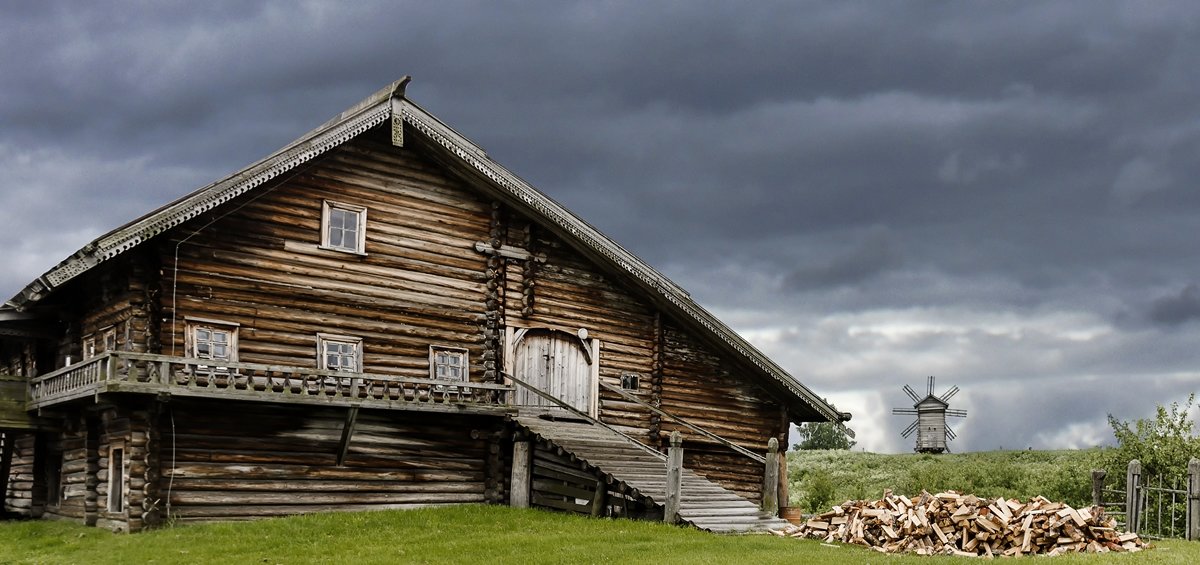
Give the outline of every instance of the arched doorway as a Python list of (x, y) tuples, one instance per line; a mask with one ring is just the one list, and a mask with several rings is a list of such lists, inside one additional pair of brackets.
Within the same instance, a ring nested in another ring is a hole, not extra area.
[[(513, 336), (514, 345), (512, 359), (511, 373), (519, 379), (564, 402), (584, 413), (591, 413), (593, 390), (593, 365), (595, 361), (590, 343), (575, 335), (562, 331), (546, 329), (518, 329)], [(515, 404), (522, 407), (560, 408), (559, 406), (522, 386), (518, 386), (515, 391)]]

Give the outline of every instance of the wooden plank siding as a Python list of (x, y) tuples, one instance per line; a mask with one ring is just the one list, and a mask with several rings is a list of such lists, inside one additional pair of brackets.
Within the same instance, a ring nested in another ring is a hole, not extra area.
[(494, 418), (455, 415), (439, 416), (438, 425), (430, 425), (427, 416), (404, 412), (360, 412), (343, 465), (336, 464), (346, 415), (345, 410), (279, 406), (232, 406), (218, 412), (205, 402), (172, 402), (175, 431), (164, 430), (163, 437), (162, 472), (159, 491), (169, 497), (171, 515), (182, 521), (240, 519), (328, 510), (358, 510), (485, 502), (489, 435), (500, 422)]
[[(363, 338), (363, 371), (422, 378), (429, 376), (429, 347), (435, 345), (465, 348), (469, 351), (471, 381), (482, 380), (483, 334), (481, 330), (485, 314), (486, 256), (474, 250), (475, 243), (488, 238), (491, 204), (410, 152), (398, 151), (369, 135), (347, 144), (295, 176), (213, 216), (199, 218), (194, 228), (178, 230), (160, 246), (163, 268), (163, 354), (183, 354), (185, 317), (222, 320), (239, 324), (239, 361), (280, 365), (315, 366), (318, 332)], [(320, 249), (322, 200), (367, 206), (366, 256)]]

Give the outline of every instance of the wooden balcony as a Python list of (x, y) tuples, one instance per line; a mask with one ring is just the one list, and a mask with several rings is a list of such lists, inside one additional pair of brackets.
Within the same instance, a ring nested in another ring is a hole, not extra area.
[(400, 410), (501, 414), (514, 411), (507, 403), (512, 386), (488, 383), (456, 382), (365, 373), (351, 373), (300, 367), (227, 362), (126, 352), (106, 352), (96, 357), (29, 380), (26, 410), (45, 408), (87, 397), (97, 398), (107, 393), (134, 393), (295, 404), (310, 404)]

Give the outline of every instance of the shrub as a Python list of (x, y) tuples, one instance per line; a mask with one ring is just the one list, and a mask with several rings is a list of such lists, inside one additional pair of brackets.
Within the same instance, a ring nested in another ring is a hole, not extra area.
[(805, 481), (806, 491), (805, 503), (809, 511), (815, 513), (821, 512), (827, 510), (833, 500), (835, 488), (834, 483), (827, 473), (817, 470), (808, 473)]

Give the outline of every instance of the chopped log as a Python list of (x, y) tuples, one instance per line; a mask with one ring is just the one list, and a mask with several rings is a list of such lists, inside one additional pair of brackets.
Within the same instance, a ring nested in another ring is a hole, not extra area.
[(1013, 556), (1029, 554), (1054, 555), (1086, 552), (1093, 553), (1138, 551), (1149, 546), (1135, 533), (1117, 532), (1115, 519), (1107, 515), (1101, 506), (1078, 509), (1037, 496), (1026, 503), (1001, 497), (991, 501), (950, 491), (936, 494), (924, 492), (915, 500), (886, 491), (883, 499), (868, 501), (848, 501), (797, 526), (789, 526), (777, 533), (785, 537), (806, 537), (868, 546), (883, 553), (945, 554), (978, 557)]

